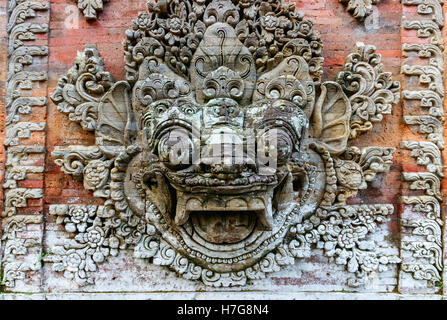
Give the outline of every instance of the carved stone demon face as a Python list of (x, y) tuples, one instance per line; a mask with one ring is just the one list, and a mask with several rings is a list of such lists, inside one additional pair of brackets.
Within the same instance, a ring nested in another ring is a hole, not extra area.
[[(231, 285), (257, 278), (302, 255), (304, 243), (297, 234), (305, 230), (300, 225), (320, 207), (342, 204), (375, 177), (375, 173), (388, 170), (381, 157), (393, 151), (374, 153), (369, 150), (347, 149), (348, 139), (371, 129), (371, 121), (380, 121), (383, 113), (389, 113), (399, 88), (382, 69), (379, 58), (370, 47), (361, 46), (350, 58), (336, 82), (321, 83), (322, 45), (310, 22), (295, 13), (294, 7), (275, 0), (238, 1), (224, 0), (168, 0), (149, 5), (149, 13), (141, 14), (126, 34), (125, 51), (127, 81), (112, 82), (95, 50), (89, 47), (79, 56), (76, 64), (60, 82), (52, 96), (60, 111), (67, 113), (87, 130), (95, 131), (97, 152), (75, 153), (84, 165), (84, 185), (106, 200), (101, 216), (110, 225), (118, 225), (116, 218), (124, 225), (115, 233), (122, 243), (134, 246), (136, 257), (153, 258), (154, 263), (168, 265), (189, 279), (201, 279), (214, 285)], [(71, 150), (52, 153), (57, 158), (73, 158)], [(369, 169), (376, 160), (382, 163)]]
[[(187, 77), (176, 74), (158, 57), (150, 55), (142, 59), (132, 94), (132, 107), (136, 125), (136, 144), (141, 147), (141, 153), (135, 157), (127, 173), (126, 189), (128, 197), (139, 190), (141, 200), (128, 202), (134, 208), (188, 253), (194, 250), (204, 254), (204, 259), (215, 261), (219, 271), (233, 271), (237, 262), (255, 259), (269, 249), (268, 242), (279, 239), (292, 218), (297, 222), (314, 210), (323, 193), (324, 185), (315, 181), (324, 181), (324, 169), (321, 161), (309, 148), (309, 122), (315, 106), (315, 86), (309, 71), (309, 65), (304, 57), (291, 54), (269, 72), (257, 73), (254, 57), (238, 38), (235, 30), (229, 23), (217, 22), (207, 28), (193, 56)], [(293, 53), (310, 47), (305, 42), (294, 41), (288, 45)], [(339, 99), (346, 107), (348, 100), (336, 84), (332, 89), (340, 91)], [(298, 214), (291, 214), (293, 200), (298, 202), (301, 208)], [(151, 46), (151, 39), (146, 39), (140, 47)], [(148, 206), (156, 206), (157, 216)]]
[(282, 198), (291, 196), (292, 179), (288, 165), (302, 159), (301, 143), (308, 130), (308, 116), (314, 104), (315, 90), (306, 61), (301, 57), (289, 57), (271, 72), (258, 77), (253, 56), (245, 46), (238, 40), (234, 29), (226, 23), (215, 23), (207, 29), (193, 58), (188, 80), (176, 75), (166, 67), (160, 59), (148, 56), (140, 66), (138, 80), (134, 87), (132, 99), (136, 117), (139, 144), (143, 151), (138, 169), (141, 173), (141, 184), (148, 200), (155, 204), (171, 227), (190, 231), (192, 237), (217, 245), (223, 246), (236, 243), (265, 230), (273, 230), (274, 217), (279, 208)]

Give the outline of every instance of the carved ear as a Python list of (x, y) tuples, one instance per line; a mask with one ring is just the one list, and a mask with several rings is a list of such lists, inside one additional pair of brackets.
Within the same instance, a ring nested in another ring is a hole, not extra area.
[(334, 155), (345, 151), (350, 133), (351, 106), (349, 100), (343, 91), (340, 85), (334, 82), (325, 82), (317, 86), (317, 101), (310, 121), (311, 133), (311, 137), (315, 139), (317, 144), (323, 147)]
[(116, 156), (123, 146), (129, 145), (135, 133), (133, 114), (131, 107), (130, 96), (130, 87), (128, 83), (124, 81), (119, 81), (102, 98), (98, 107), (98, 118), (96, 132), (97, 143), (106, 154), (110, 156)]

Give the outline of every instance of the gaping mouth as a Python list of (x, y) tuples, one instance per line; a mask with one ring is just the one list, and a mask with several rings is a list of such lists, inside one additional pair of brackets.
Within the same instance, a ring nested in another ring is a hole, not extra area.
[(245, 239), (253, 232), (259, 219), (258, 218), (260, 213), (251, 211), (194, 211), (190, 213), (191, 221), (195, 232), (206, 241), (217, 244), (229, 244), (236, 243)]
[(272, 209), (273, 187), (268, 190), (236, 195), (220, 195), (188, 193), (177, 191), (177, 202), (174, 222), (180, 226), (186, 223), (190, 218), (195, 229), (204, 239), (213, 243), (232, 243), (240, 241), (244, 239), (254, 230), (255, 226), (263, 230), (271, 230), (273, 223), (273, 207)]
[[(143, 175), (147, 199), (156, 205), (167, 220), (172, 222), (172, 228), (185, 230), (192, 237), (199, 237), (198, 241), (221, 245), (233, 244), (249, 238), (253, 233), (274, 230), (274, 215), (278, 208), (278, 198), (283, 192), (283, 183), (288, 171), (286, 167), (280, 169), (273, 175), (259, 175), (253, 172), (223, 173), (202, 172), (192, 173), (187, 171), (171, 172), (158, 164)], [(184, 183), (186, 179), (195, 180), (189, 185)], [(218, 183), (222, 180), (222, 184)]]

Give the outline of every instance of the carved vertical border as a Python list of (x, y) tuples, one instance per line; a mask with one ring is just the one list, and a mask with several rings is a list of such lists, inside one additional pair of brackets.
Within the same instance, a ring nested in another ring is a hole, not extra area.
[(442, 294), (443, 273), (444, 267), (442, 230), (443, 226), (442, 207), (443, 202), (441, 181), (444, 177), (443, 166), (444, 134), (443, 126), (445, 122), (444, 109), (444, 43), (442, 32), (444, 25), (443, 0), (402, 0), (403, 9), (402, 28), (402, 50), (403, 58), (402, 73), (404, 82), (403, 91), (404, 124), (410, 129), (403, 133), (404, 138), (400, 146), (402, 150), (408, 150), (408, 157), (404, 157), (402, 178), (404, 185), (400, 214), (402, 267), (399, 277), (399, 292), (404, 293), (431, 293)]
[(7, 17), (6, 29), (7, 37), (6, 51), (7, 59), (5, 103), (6, 112), (5, 127), (6, 133), (4, 141), (5, 157), (5, 168), (3, 186), (2, 234), (1, 279), (2, 291), (27, 292), (37, 292), (41, 290), (42, 280), (41, 271), (43, 224), (44, 168), (46, 149), (45, 121), (46, 117), (48, 67), (49, 9), (51, 4), (47, 1), (8, 0), (6, 9)]

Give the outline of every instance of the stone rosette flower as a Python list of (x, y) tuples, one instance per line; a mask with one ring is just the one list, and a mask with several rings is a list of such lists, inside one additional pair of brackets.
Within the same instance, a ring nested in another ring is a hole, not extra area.
[(136, 21), (133, 23), (135, 23), (137, 28), (141, 30), (149, 30), (153, 28), (155, 24), (155, 22), (148, 13), (141, 13), (138, 17)]
[(312, 29), (313, 25), (311, 21), (302, 21), (299, 25), (299, 33), (303, 36), (308, 36), (312, 33)]
[(69, 216), (65, 220), (66, 223), (65, 228), (68, 232), (75, 232), (76, 230), (80, 232), (84, 232), (87, 227), (89, 222), (91, 223), (96, 211), (96, 207), (77, 206), (73, 206), (69, 208), (67, 215)]
[(374, 255), (376, 254), (367, 254), (362, 257), (362, 262), (361, 269), (368, 272), (376, 271), (378, 269), (380, 262), (379, 264), (379, 259)]
[(63, 263), (66, 268), (66, 273), (68, 273), (72, 274), (82, 269), (85, 264), (85, 255), (82, 255), (82, 253), (78, 252), (74, 249), (71, 249), (67, 251), (67, 255), (65, 256), (64, 257)]
[(277, 27), (279, 27), (279, 22), (280, 24), (279, 18), (273, 13), (267, 13), (266, 15), (261, 18), (261, 24), (267, 31), (274, 32)]
[(165, 39), (168, 43), (171, 46), (180, 41), (180, 38), (184, 32), (186, 25), (185, 21), (181, 19), (181, 18), (177, 16), (173, 16), (173, 17), (167, 19), (166, 22), (166, 28), (168, 32), (165, 36)]
[(104, 243), (105, 239), (105, 233), (103, 229), (101, 227), (97, 226), (93, 226), (89, 228), (88, 228), (85, 233), (81, 234), (82, 241), (83, 243), (87, 243), (91, 248), (95, 248), (99, 247)]
[(351, 228), (346, 228), (341, 231), (338, 237), (338, 243), (340, 247), (348, 249), (353, 248), (357, 243), (359, 239), (357, 233)]
[(84, 169), (84, 187), (88, 190), (96, 190), (101, 188), (107, 183), (109, 175), (109, 168), (112, 161), (94, 160), (89, 162), (87, 166)]
[(349, 189), (354, 190), (361, 189), (365, 189), (367, 186), (366, 182), (363, 176), (363, 172), (361, 167), (356, 162), (352, 161), (341, 161), (336, 164), (336, 170), (340, 185)]

